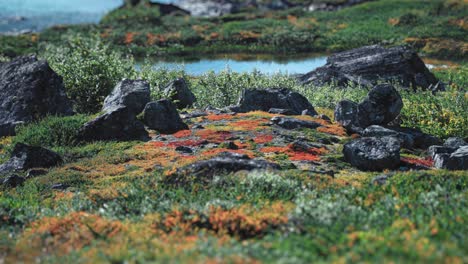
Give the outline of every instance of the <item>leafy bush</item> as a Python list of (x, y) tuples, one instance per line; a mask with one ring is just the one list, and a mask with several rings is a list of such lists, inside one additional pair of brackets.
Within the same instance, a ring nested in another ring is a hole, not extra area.
[(38, 122), (30, 124), (17, 128), (17, 134), (13, 141), (12, 145), (19, 142), (35, 146), (51, 147), (68, 146), (72, 146), (76, 144), (75, 138), (80, 127), (89, 120), (89, 117), (84, 115), (76, 115), (68, 117), (62, 117), (50, 116)]
[(63, 78), (67, 94), (74, 103), (75, 110), (79, 113), (95, 113), (99, 111), (106, 96), (110, 93), (117, 82), (124, 78), (130, 78), (134, 76), (135, 72), (133, 59), (124, 59), (119, 52), (114, 51), (105, 45), (96, 38), (85, 38), (78, 35), (67, 39), (67, 44), (59, 47), (55, 46), (48, 46), (44, 55), (49, 62), (52, 68)]

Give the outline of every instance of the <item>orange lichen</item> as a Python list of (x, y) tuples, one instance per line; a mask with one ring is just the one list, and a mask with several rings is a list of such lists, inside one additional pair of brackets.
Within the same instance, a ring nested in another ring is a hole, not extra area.
[(274, 137), (272, 135), (264, 134), (262, 135), (258, 135), (254, 138), (254, 142), (258, 144), (262, 144), (269, 143), (273, 140)]
[(157, 141), (154, 141), (147, 143), (152, 146), (150, 147), (159, 148), (164, 147), (166, 144), (163, 142)]
[(63, 217), (46, 217), (32, 223), (30, 228), (24, 232), (23, 237), (24, 246), (31, 247), (42, 248), (49, 252), (58, 252), (62, 254), (66, 254), (74, 250), (80, 249), (90, 244), (98, 239), (106, 239), (111, 238), (124, 230), (122, 223), (115, 221), (107, 220), (99, 216), (82, 212), (75, 212)]
[(255, 156), (255, 155), (252, 151), (244, 149), (238, 149), (236, 150), (224, 148), (216, 148), (212, 149), (209, 149), (202, 152), (200, 156), (203, 157), (211, 157), (221, 154), (219, 153), (227, 152), (240, 154), (249, 156), (250, 158), (254, 158)]
[(166, 215), (166, 217), (160, 221), (154, 223), (153, 228), (167, 233), (176, 230), (180, 230), (187, 234), (197, 233), (199, 229), (204, 229), (219, 235), (228, 235), (243, 239), (255, 237), (262, 237), (269, 229), (273, 229), (283, 225), (288, 222), (287, 214), (289, 210), (288, 206), (280, 202), (276, 202), (269, 207), (257, 211), (249, 205), (243, 205), (238, 208), (233, 208), (228, 210), (217, 207), (212, 207), (206, 212), (198, 212), (191, 210), (182, 211), (175, 210)]
[(328, 125), (330, 126), (326, 126), (318, 127), (317, 130), (319, 132), (330, 134), (338, 136), (345, 136), (347, 135), (346, 131), (342, 126), (338, 125)]
[(124, 43), (124, 44), (128, 45), (133, 43), (134, 39), (134, 37), (138, 35), (138, 33), (134, 32), (128, 32), (125, 34)]
[(229, 120), (233, 118), (235, 116), (231, 114), (220, 114), (218, 115), (214, 114), (210, 114), (212, 115), (205, 116), (205, 118), (211, 121), (212, 121)]
[(324, 148), (319, 148), (299, 149), (295, 148), (293, 144), (290, 144), (290, 145), (282, 147), (275, 146), (269, 147), (265, 147), (260, 149), (260, 152), (265, 153), (269, 153), (286, 154), (288, 155), (290, 160), (295, 161), (319, 161), (320, 159), (320, 155), (322, 155), (326, 153), (328, 151)]
[(228, 131), (218, 131), (210, 129), (205, 129), (197, 132), (196, 135), (203, 139), (213, 143), (222, 143), (226, 141), (227, 141), (228, 138), (232, 137), (232, 133)]
[(267, 119), (261, 118), (262, 119), (248, 120), (240, 120), (233, 122), (230, 123), (229, 126), (232, 130), (236, 131), (243, 130), (248, 131), (252, 131), (260, 129), (262, 124), (265, 123), (269, 122), (268, 121)]
[(167, 146), (172, 147), (184, 146), (191, 147), (198, 146), (204, 143), (204, 140), (180, 140), (182, 141), (177, 141), (169, 142), (167, 145)]

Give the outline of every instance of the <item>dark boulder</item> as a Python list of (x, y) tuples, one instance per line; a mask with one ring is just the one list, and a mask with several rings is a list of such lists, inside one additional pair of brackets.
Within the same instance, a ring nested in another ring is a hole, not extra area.
[(73, 112), (71, 104), (65, 93), (62, 78), (53, 71), (45, 60), (39, 60), (34, 56), (27, 56), (25, 57), (19, 57), (9, 62), (0, 63), (0, 136), (14, 135), (15, 128), (18, 124), (25, 123), (37, 120), (48, 115), (72, 115)]
[(47, 149), (41, 147), (31, 146), (21, 143), (17, 143), (14, 148), (11, 155), (10, 159), (5, 163), (0, 166), (0, 174), (3, 174), (14, 171), (25, 171), (32, 168), (49, 168), (57, 165), (63, 162), (62, 158), (56, 153)]
[(106, 97), (102, 110), (104, 112), (111, 111), (114, 109), (121, 107), (125, 107), (131, 112), (135, 114), (139, 114), (144, 108), (147, 103), (151, 101), (150, 94), (150, 86), (148, 82), (141, 80), (131, 80), (125, 79), (118, 83), (110, 95)]
[(297, 129), (304, 128), (315, 129), (321, 126), (323, 126), (322, 125), (316, 122), (302, 120), (290, 117), (286, 117), (276, 116), (271, 119), (272, 123), (281, 127), (285, 129)]
[(244, 113), (247, 112), (260, 110), (261, 111), (268, 111), (273, 108), (286, 109), (294, 115), (301, 115), (304, 110), (308, 110), (312, 115), (317, 115), (317, 113), (312, 105), (305, 97), (298, 93), (287, 89), (245, 89), (243, 92), (239, 100), (238, 105), (231, 108), (232, 111)]
[(434, 160), (434, 165), (435, 167), (440, 169), (457, 170), (468, 170), (468, 146), (463, 146), (459, 148), (454, 152), (450, 154), (445, 153), (441, 154), (436, 154)]
[(434, 145), (434, 146), (430, 146), (428, 149), (428, 155), (433, 159), (437, 158), (436, 157), (436, 155), (443, 154), (450, 154), (456, 151), (458, 149), (456, 148)]
[(25, 178), (14, 174), (7, 177), (2, 181), (2, 185), (7, 188), (14, 188), (24, 183), (25, 182)]
[(413, 148), (414, 144), (414, 138), (409, 134), (399, 132), (385, 127), (374, 125), (372, 125), (363, 130), (362, 135), (362, 136), (367, 137), (379, 137), (390, 136), (398, 138), (402, 147), (405, 148), (409, 149)]
[(192, 92), (188, 87), (187, 83), (186, 83), (185, 79), (181, 78), (175, 80), (168, 84), (164, 90), (164, 93), (166, 97), (172, 100), (172, 102), (176, 105), (178, 109), (181, 109), (193, 106), (193, 105), (196, 101), (195, 95)]
[(167, 99), (163, 99), (155, 102), (151, 102), (147, 104), (144, 110), (144, 122), (150, 129), (154, 129), (163, 134), (172, 134), (177, 132), (181, 130), (187, 130), (188, 126), (183, 122), (178, 113), (175, 105), (171, 101)]
[(336, 83), (338, 86), (345, 87), (351, 84), (371, 87), (381, 82), (397, 82), (405, 87), (412, 88), (421, 87), (425, 89), (433, 87), (443, 90), (444, 88), (435, 77), (428, 69), (416, 53), (410, 48), (406, 46), (399, 46), (388, 48), (383, 47), (379, 45), (372, 45), (359, 48), (335, 54), (329, 57), (326, 65), (304, 75), (300, 77), (300, 81), (305, 84), (311, 83), (318, 86), (326, 85)]
[(233, 2), (228, 0), (179, 0), (175, 4), (180, 8), (189, 12), (191, 16), (204, 17), (216, 17), (233, 13), (235, 9), (235, 6)]
[(112, 109), (82, 126), (78, 132), (78, 136), (77, 137), (79, 141), (99, 141), (120, 140), (124, 141), (137, 140), (148, 140), (149, 136), (142, 123), (136, 119), (135, 113), (128, 108), (123, 106), (113, 109)]
[(442, 141), (438, 138), (432, 135), (427, 134), (423, 132), (419, 129), (412, 128), (394, 127), (390, 127), (390, 129), (395, 131), (408, 137), (412, 138), (413, 144), (413, 148), (424, 149), (426, 149), (433, 145), (438, 145), (442, 143)]
[(385, 125), (392, 121), (399, 115), (401, 110), (403, 106), (403, 102), (401, 96), (393, 86), (388, 84), (382, 84), (376, 86), (369, 92), (367, 96), (358, 106), (358, 121), (361, 127), (366, 127), (370, 125)]
[(274, 163), (258, 159), (250, 159), (248, 156), (229, 152), (225, 152), (211, 159), (196, 162), (187, 166), (180, 168), (173, 174), (167, 177), (167, 181), (170, 183), (180, 185), (196, 182), (201, 183), (209, 183), (213, 180), (214, 176), (241, 171), (263, 170), (270, 169), (279, 170), (280, 166)]
[(365, 138), (356, 139), (349, 142), (344, 145), (343, 153), (345, 160), (358, 169), (366, 171), (381, 171), (387, 169), (396, 169), (400, 164), (400, 143), (398, 139), (394, 137), (384, 137), (380, 138), (370, 137), (363, 137)]
[(359, 124), (357, 116), (358, 112), (358, 104), (349, 100), (343, 100), (336, 105), (334, 115), (335, 121), (342, 125), (349, 133), (361, 133), (362, 129)]

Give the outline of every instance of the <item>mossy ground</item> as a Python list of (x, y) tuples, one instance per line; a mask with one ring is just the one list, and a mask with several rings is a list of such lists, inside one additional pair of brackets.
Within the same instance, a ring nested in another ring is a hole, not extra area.
[[(30, 179), (22, 186), (0, 192), (0, 258), (8, 263), (20, 261), (63, 262), (162, 262), (214, 262), (250, 262), (254, 263), (287, 262), (303, 263), (318, 262), (347, 262), (366, 261), (462, 263), (467, 261), (466, 239), (468, 214), (467, 207), (468, 175), (464, 171), (452, 172), (431, 169), (432, 164), (424, 152), (402, 155), (404, 162), (428, 166), (427, 170), (415, 171), (404, 165), (383, 185), (372, 184), (371, 180), (380, 173), (359, 172), (342, 161), (341, 146), (348, 139), (342, 127), (331, 122), (304, 116), (295, 117), (324, 124), (320, 129), (285, 130), (267, 124), (273, 115), (261, 111), (238, 115), (215, 114), (186, 120), (191, 127), (195, 124), (202, 124), (204, 128), (181, 131), (172, 135), (162, 135), (152, 132), (154, 139), (149, 142), (98, 142), (87, 145), (51, 147), (69, 157), (62, 166), (50, 169), (46, 175)], [(246, 154), (254, 158), (262, 158), (281, 164), (282, 171), (238, 172), (234, 174), (221, 174), (209, 181), (188, 181), (183, 185), (171, 185), (168, 180), (174, 170), (184, 165), (208, 158), (225, 151)], [(327, 139), (335, 143), (305, 150), (292, 148), (291, 142), (299, 138), (312, 143)], [(175, 148), (182, 145), (192, 147), (193, 154), (179, 153)], [(4, 138), (1, 143), (4, 148), (15, 142), (15, 138)], [(53, 183), (70, 186), (65, 190), (52, 190)], [(334, 171), (333, 176), (323, 171)], [(44, 124), (54, 124), (49, 119)]]

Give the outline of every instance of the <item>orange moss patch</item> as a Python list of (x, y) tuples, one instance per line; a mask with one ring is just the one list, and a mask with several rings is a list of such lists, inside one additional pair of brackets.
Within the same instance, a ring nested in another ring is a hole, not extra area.
[(216, 156), (220, 154), (220, 153), (227, 152), (240, 154), (249, 156), (250, 158), (254, 158), (255, 156), (254, 152), (244, 149), (239, 149), (235, 150), (224, 148), (212, 148), (214, 149), (209, 149), (203, 152), (202, 152), (200, 156), (203, 157), (207, 158)]
[(240, 113), (236, 116), (243, 117), (250, 117), (265, 118), (270, 119), (276, 116), (283, 116), (278, 114), (273, 114), (263, 111), (250, 111), (252, 112), (244, 113)]
[(166, 215), (166, 217), (153, 225), (154, 229), (164, 232), (171, 232), (175, 230), (180, 230), (187, 234), (197, 233), (199, 229), (204, 229), (219, 235), (229, 235), (240, 239), (257, 238), (262, 237), (269, 230), (274, 229), (287, 223), (288, 221), (288, 213), (290, 209), (284, 204), (280, 202), (276, 202), (270, 206), (262, 209), (258, 211), (249, 205), (243, 205), (238, 208), (234, 208), (227, 210), (217, 207), (212, 207), (206, 212), (196, 212), (192, 210), (183, 211), (175, 210)]
[(290, 145), (283, 147), (279, 147), (275, 146), (271, 147), (265, 147), (260, 149), (260, 152), (264, 153), (268, 153), (287, 154), (292, 161), (318, 161), (320, 160), (320, 156), (328, 152), (325, 148), (311, 148), (306, 150), (302, 149), (295, 149), (292, 143)]
[(56, 252), (60, 254), (67, 254), (74, 250), (78, 250), (90, 244), (98, 239), (107, 239), (115, 236), (124, 230), (122, 223), (117, 221), (109, 221), (99, 216), (81, 212), (75, 212), (63, 217), (46, 217), (32, 223), (30, 228), (25, 231), (21, 240), (20, 239), (19, 247), (29, 248), (33, 247), (39, 250), (45, 250), (48, 252)]
[(163, 142), (157, 141), (153, 141), (146, 144), (148, 144), (152, 146), (150, 147), (159, 148), (164, 147), (166, 144)]
[(330, 126), (326, 126), (318, 127), (317, 130), (319, 132), (330, 134), (338, 136), (345, 136), (347, 135), (346, 131), (343, 126), (337, 125), (328, 125)]
[(211, 121), (229, 120), (231, 120), (234, 116), (235, 115), (227, 114), (218, 114), (220, 115), (210, 114), (212, 115), (205, 116), (205, 118)]
[(232, 137), (232, 133), (228, 131), (218, 131), (210, 129), (206, 129), (196, 132), (196, 135), (203, 139), (213, 143), (222, 143), (226, 141), (227, 141), (228, 138)]
[(202, 143), (203, 145), (204, 140), (184, 140), (180, 141), (176, 141), (170, 142), (167, 144), (169, 147), (174, 147), (185, 146), (189, 147), (200, 146)]
[(264, 134), (263, 135), (259, 135), (254, 138), (254, 142), (258, 144), (263, 144), (270, 143), (273, 139), (274, 137), (272, 135)]
[(252, 131), (257, 130), (260, 128), (263, 123), (267, 123), (268, 121), (269, 120), (265, 119), (261, 118), (263, 119), (249, 120), (241, 120), (233, 122), (230, 123), (229, 126), (233, 130), (241, 130)]
[(173, 134), (173, 136), (177, 138), (181, 138), (188, 137), (192, 135), (192, 131), (190, 130), (183, 130), (179, 131)]
[(132, 32), (128, 32), (125, 34), (124, 43), (124, 44), (128, 45), (133, 43), (134, 39), (134, 37), (138, 35), (140, 33)]

